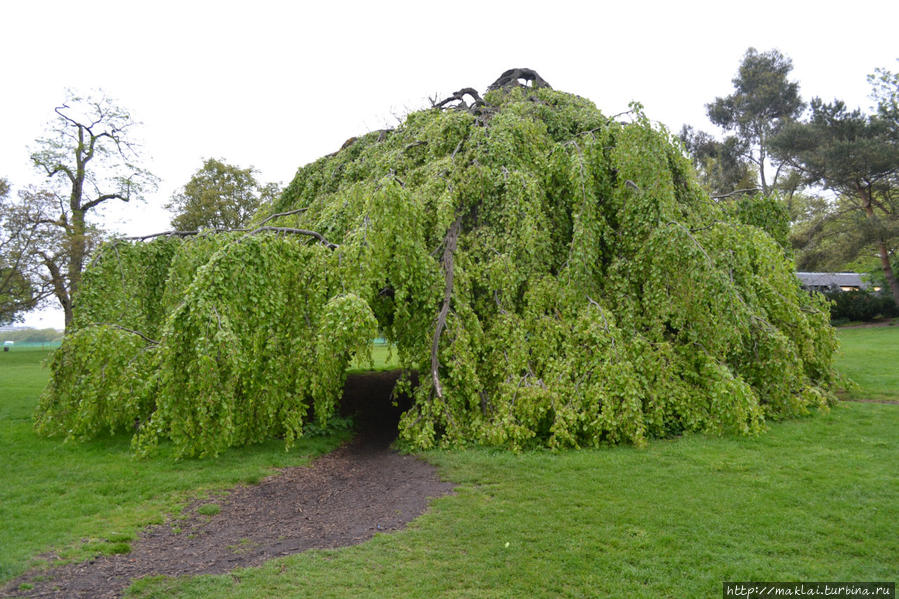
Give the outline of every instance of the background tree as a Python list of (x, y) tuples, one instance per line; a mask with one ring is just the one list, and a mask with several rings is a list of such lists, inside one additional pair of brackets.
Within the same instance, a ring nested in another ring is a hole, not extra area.
[(7, 180), (0, 178), (0, 325), (4, 325), (20, 320), (22, 313), (32, 308), (36, 301), (36, 293), (27, 275), (28, 264), (27, 259), (31, 250), (34, 233), (18, 216), (18, 212), (9, 198), (10, 187)]
[(703, 183), (711, 195), (724, 195), (740, 189), (755, 189), (758, 173), (744, 157), (746, 151), (745, 144), (735, 136), (730, 136), (724, 141), (718, 141), (711, 135), (684, 124), (679, 136), (692, 160)]
[[(899, 146), (896, 142), (896, 120), (889, 101), (880, 102), (877, 114), (867, 115), (858, 109), (850, 111), (841, 100), (827, 103), (815, 97), (811, 105), (812, 112), (808, 122), (791, 124), (782, 131), (774, 143), (775, 150), (803, 173), (806, 182), (819, 184), (836, 193), (836, 200), (826, 205), (809, 234), (809, 241), (820, 239), (824, 233), (836, 231), (849, 234), (840, 236), (842, 243), (837, 245), (847, 257), (856, 256), (866, 248), (872, 247), (876, 250), (885, 280), (895, 300), (899, 303), (899, 287), (890, 261), (899, 246), (899, 198), (896, 193), (899, 182)], [(888, 98), (889, 87), (877, 88)], [(882, 77), (878, 81), (890, 81), (889, 77)], [(899, 79), (892, 77), (894, 87)]]
[(748, 48), (734, 80), (734, 92), (707, 105), (707, 114), (713, 123), (733, 133), (720, 140), (707, 133), (684, 126), (679, 136), (693, 160), (702, 181), (712, 196), (724, 196), (739, 190), (754, 191), (759, 188), (765, 196), (774, 188), (786, 191), (787, 208), (792, 217), (794, 211), (791, 201), (801, 181), (785, 168), (782, 160), (777, 162), (774, 176), (770, 183), (766, 170), (771, 161), (770, 140), (785, 124), (797, 118), (804, 108), (798, 90), (798, 83), (789, 81), (787, 77), (792, 68), (792, 62), (776, 50), (760, 53), (755, 48)]
[(876, 102), (877, 115), (896, 131), (899, 126), (899, 72), (894, 73), (884, 68), (877, 68), (873, 74), (868, 75), (868, 80), (872, 87), (872, 97)]
[(240, 228), (246, 224), (262, 202), (273, 198), (280, 193), (280, 186), (273, 183), (260, 186), (255, 177), (257, 172), (252, 167), (243, 169), (216, 159), (208, 159), (181, 190), (174, 194), (172, 200), (166, 207), (176, 213), (171, 223), (177, 230), (190, 231), (205, 229), (223, 230)]
[(97, 231), (87, 220), (101, 205), (113, 200), (128, 202), (142, 198), (145, 191), (155, 187), (156, 178), (139, 165), (140, 154), (131, 134), (135, 122), (127, 111), (104, 96), (97, 98), (76, 96), (70, 92), (62, 104), (54, 108), (55, 116), (46, 135), (36, 141), (36, 149), (31, 156), (34, 166), (47, 175), (47, 188), (40, 191), (31, 190), (21, 195), (21, 217), (38, 232), (38, 252), (42, 268), (41, 279), (52, 283), (52, 292), (64, 310), (66, 327), (72, 323), (72, 298), (78, 290), (84, 265)]
[(737, 75), (733, 80), (734, 92), (707, 105), (707, 114), (712, 122), (727, 131), (733, 131), (742, 156), (757, 169), (760, 187), (764, 194), (777, 187), (782, 173), (783, 161), (776, 161), (776, 170), (769, 184), (766, 167), (770, 157), (770, 140), (787, 124), (798, 118), (805, 106), (800, 98), (798, 83), (789, 81), (788, 76), (792, 68), (792, 61), (776, 50), (760, 53), (754, 48), (749, 48), (745, 54)]

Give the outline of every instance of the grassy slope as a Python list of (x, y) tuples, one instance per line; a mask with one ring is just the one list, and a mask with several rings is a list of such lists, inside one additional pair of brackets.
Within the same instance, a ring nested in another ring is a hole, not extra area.
[(218, 461), (190, 460), (176, 463), (166, 456), (140, 461), (131, 459), (128, 436), (119, 436), (82, 444), (62, 444), (59, 439), (41, 439), (32, 432), (31, 416), (48, 373), (40, 364), (47, 351), (18, 349), (0, 353), (0, 519), (0, 582), (21, 573), (34, 555), (52, 548), (65, 557), (82, 558), (94, 553), (113, 550), (116, 543), (130, 540), (144, 524), (162, 520), (164, 513), (176, 511), (188, 492), (227, 487), (237, 483), (257, 481), (273, 467), (306, 463), (309, 455), (326, 451), (334, 447), (337, 439), (321, 439), (303, 442), (289, 453), (277, 442), (228, 452)]
[[(599, 450), (515, 455), (479, 450), (429, 453), (447, 478), (460, 483), (456, 495), (434, 501), (434, 509), (400, 533), (379, 536), (364, 545), (337, 550), (309, 552), (224, 576), (139, 581), (131, 592), (143, 598), (182, 597), (556, 597), (560, 596), (697, 597), (720, 596), (722, 580), (895, 580), (899, 575), (899, 460), (899, 405), (845, 403), (818, 417), (773, 424), (768, 432), (754, 439), (694, 437), (652, 442), (646, 450), (623, 447)], [(840, 331), (845, 344), (838, 365), (862, 386), (856, 394), (899, 398), (894, 382), (899, 361), (899, 329), (885, 330)]]

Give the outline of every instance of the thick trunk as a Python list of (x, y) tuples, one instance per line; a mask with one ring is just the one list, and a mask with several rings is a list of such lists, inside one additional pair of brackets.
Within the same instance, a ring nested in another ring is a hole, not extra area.
[(68, 260), (69, 298), (73, 297), (80, 284), (81, 274), (83, 269), (86, 250), (86, 234), (85, 215), (83, 211), (79, 210), (74, 210), (72, 216), (72, 234), (69, 240), (70, 246)]
[(65, 330), (69, 331), (73, 320), (71, 302), (71, 296), (66, 285), (65, 277), (54, 259), (45, 255), (43, 257), (44, 264), (50, 274), (50, 279), (53, 289), (53, 293), (59, 302), (64, 311), (65, 321)]
[(899, 305), (899, 283), (891, 266), (889, 254), (884, 241), (880, 239), (878, 246), (882, 269), (886, 280), (896, 304)]
[[(884, 239), (881, 236), (878, 240), (878, 251), (884, 276), (892, 294), (894, 300), (899, 306), (899, 283), (891, 266), (889, 253)], [(864, 210), (867, 218), (871, 220), (875, 219), (870, 187), (865, 187), (859, 186), (858, 190), (862, 199)]]

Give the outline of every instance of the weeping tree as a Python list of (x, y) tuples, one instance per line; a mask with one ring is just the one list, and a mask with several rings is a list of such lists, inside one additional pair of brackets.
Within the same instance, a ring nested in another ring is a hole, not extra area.
[(801, 292), (783, 247), (741, 211), (718, 205), (704, 193), (676, 138), (636, 109), (624, 121), (607, 118), (587, 99), (554, 90), (532, 70), (506, 72), (483, 96), (470, 87), (407, 117), (400, 126), (351, 139), (340, 150), (300, 169), (279, 198), (261, 207), (248, 228), (221, 234), (171, 233), (107, 244), (87, 270), (77, 299), (75, 325), (52, 360), (52, 377), (36, 415), (38, 431), (80, 439), (116, 430), (132, 430), (137, 452), (149, 452), (162, 439), (171, 439), (178, 455), (214, 455), (229, 447), (282, 436), (289, 445), (311, 423), (326, 425), (339, 399), (348, 361), (365, 355), (375, 334), (384, 335), (395, 347), (404, 374), (397, 386), (414, 397), (399, 426), (400, 438), (413, 448), (482, 444), (512, 448), (597, 446), (696, 431), (743, 435), (763, 430), (766, 420), (799, 416), (827, 405), (836, 379), (832, 359), (836, 344), (824, 299)]

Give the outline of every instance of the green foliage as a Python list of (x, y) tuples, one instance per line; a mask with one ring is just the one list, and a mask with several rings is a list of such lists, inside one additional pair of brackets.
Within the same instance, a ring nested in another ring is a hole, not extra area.
[(24, 312), (34, 307), (38, 299), (35, 287), (27, 275), (29, 260), (26, 260), (26, 253), (30, 254), (34, 251), (31, 241), (34, 229), (21, 219), (14, 205), (8, 201), (10, 186), (5, 178), (0, 177), (0, 327), (21, 320)]
[(146, 454), (164, 437), (173, 440), (178, 456), (217, 455), (227, 447), (262, 441), (273, 436), (284, 437), (288, 446), (303, 433), (303, 424), (312, 414), (321, 429), (333, 411), (343, 385), (345, 368), (353, 357), (368, 350), (378, 326), (367, 304), (356, 295), (337, 292), (336, 256), (320, 246), (308, 246), (297, 238), (268, 236), (250, 237), (220, 236), (183, 240), (162, 237), (148, 243), (110, 243), (87, 271), (85, 291), (79, 295), (77, 329), (68, 334), (51, 362), (52, 379), (37, 411), (37, 431), (84, 439), (104, 432), (136, 427), (135, 449)]
[(166, 207), (176, 213), (171, 224), (180, 231), (193, 231), (206, 228), (217, 230), (239, 228), (246, 224), (258, 207), (261, 200), (269, 199), (277, 195), (280, 190), (277, 184), (261, 185), (256, 181), (256, 171), (252, 168), (243, 169), (216, 159), (207, 159), (202, 166), (191, 178), (185, 186), (173, 195), (172, 200)]
[(24, 329), (19, 329), (4, 331), (0, 334), (0, 341), (12, 341), (16, 343), (44, 344), (61, 341), (63, 335), (62, 331), (52, 328), (40, 329), (26, 328)]
[[(397, 130), (366, 134), (337, 153), (300, 169), (279, 199), (263, 206), (253, 222), (318, 232), (337, 248), (305, 235), (220, 236), (111, 246), (91, 268), (95, 297), (112, 294), (105, 302), (83, 299), (80, 325), (55, 358), (54, 381), (42, 403), (41, 430), (77, 436), (139, 418), (135, 447), (143, 453), (169, 437), (180, 455), (218, 455), (224, 448), (278, 436), (290, 443), (309, 422), (325, 427), (341, 390), (345, 369), (379, 331), (395, 347), (400, 368), (420, 373), (413, 406), (400, 421), (401, 437), (413, 447), (478, 443), (514, 448), (598, 446), (694, 431), (752, 434), (763, 429), (765, 420), (797, 416), (826, 404), (834, 377), (831, 358), (836, 344), (825, 304), (801, 292), (783, 248), (765, 232), (781, 216), (774, 203), (730, 211), (707, 198), (675, 139), (637, 110), (632, 123), (607, 120), (588, 100), (546, 88), (516, 88), (488, 91), (478, 111), (433, 109), (412, 113)], [(104, 406), (123, 401), (127, 389), (136, 395), (119, 420), (103, 416)], [(131, 358), (106, 356), (121, 344)], [(99, 371), (106, 381), (90, 388)], [(129, 260), (154, 266), (136, 270)], [(74, 407), (78, 396), (91, 406)]]
[(857, 109), (851, 110), (841, 101), (826, 103), (816, 97), (811, 104), (811, 115), (808, 122), (793, 124), (782, 131), (774, 141), (775, 150), (791, 159), (809, 183), (819, 183), (838, 194), (838, 199), (814, 216), (805, 243), (811, 243), (830, 236), (829, 242), (813, 244), (829, 253), (851, 260), (863, 252), (876, 251), (879, 255), (884, 278), (895, 300), (899, 303), (899, 283), (889, 261), (899, 245), (899, 196), (896, 189), (899, 176), (899, 147), (896, 143), (898, 128), (883, 104), (877, 115), (868, 115)]
[(836, 321), (871, 321), (877, 318), (888, 318), (899, 316), (899, 307), (890, 295), (883, 293), (875, 293), (865, 290), (837, 291), (825, 293), (825, 295), (831, 303), (831, 320)]
[(767, 196), (758, 194), (752, 195), (742, 194), (729, 206), (729, 210), (738, 222), (755, 226), (763, 230), (785, 250), (789, 251), (791, 247), (790, 234), (790, 216), (784, 202), (772, 194)]
[(730, 162), (744, 160), (744, 166), (757, 171), (759, 184), (763, 193), (768, 194), (772, 189), (777, 189), (784, 161), (783, 157), (778, 157), (780, 163), (770, 184), (765, 170), (771, 151), (771, 141), (784, 127), (799, 117), (805, 105), (800, 98), (798, 82), (787, 80), (792, 68), (792, 61), (775, 49), (761, 53), (750, 47), (745, 53), (736, 77), (732, 80), (734, 91), (730, 95), (718, 98), (706, 106), (709, 119), (715, 124), (727, 131), (734, 131), (734, 135), (717, 146), (717, 153), (721, 155), (725, 172), (739, 172)]

